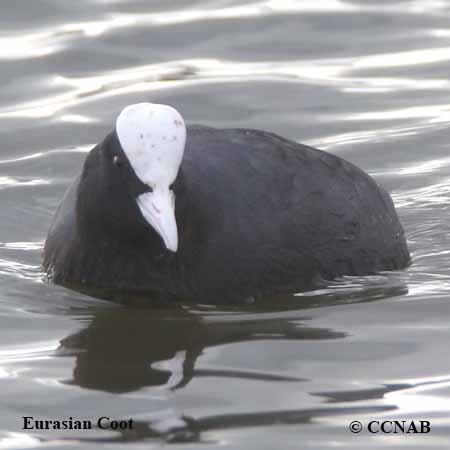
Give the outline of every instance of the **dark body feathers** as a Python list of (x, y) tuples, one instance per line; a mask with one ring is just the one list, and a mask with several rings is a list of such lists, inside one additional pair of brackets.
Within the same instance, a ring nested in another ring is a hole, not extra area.
[(167, 251), (158, 235), (141, 217), (133, 198), (139, 190), (132, 174), (119, 175), (100, 168), (119, 144), (114, 131), (89, 154), (82, 173), (68, 190), (57, 212), (45, 245), (43, 267), (54, 281), (63, 284), (78, 284), (89, 287), (148, 292), (167, 298), (178, 297), (206, 303), (226, 303), (257, 295), (311, 289), (321, 280), (330, 280), (341, 275), (361, 275), (402, 268), (410, 262), (403, 230), (390, 197), (371, 177), (355, 166), (336, 156), (257, 130), (225, 129), (193, 126), (188, 128), (185, 154), (175, 185), (179, 248), (176, 254)]

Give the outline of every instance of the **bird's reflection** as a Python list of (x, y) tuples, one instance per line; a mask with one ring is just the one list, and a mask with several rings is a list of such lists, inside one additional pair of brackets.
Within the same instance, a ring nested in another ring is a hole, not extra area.
[(136, 390), (145, 386), (163, 386), (174, 389), (185, 386), (193, 377), (210, 376), (220, 376), (250, 378), (261, 380), (300, 381), (300, 379), (273, 374), (248, 371), (231, 370), (195, 369), (197, 359), (206, 348), (230, 343), (262, 339), (331, 339), (343, 337), (344, 333), (337, 332), (326, 329), (308, 327), (300, 320), (289, 319), (280, 314), (200, 314), (191, 310), (181, 309), (112, 308), (95, 312), (93, 319), (89, 326), (61, 341), (60, 354), (76, 354), (76, 364), (73, 375), (73, 379), (67, 382), (87, 388), (113, 392), (124, 392)]
[[(75, 355), (75, 366), (72, 378), (67, 383), (90, 389), (119, 393), (134, 391), (144, 387), (156, 387), (168, 389), (180, 389), (196, 378), (204, 376), (226, 378), (234, 378), (301, 383), (307, 380), (277, 372), (203, 367), (198, 362), (199, 356), (208, 348), (233, 343), (240, 343), (257, 340), (291, 340), (302, 341), (338, 339), (346, 336), (346, 332), (311, 326), (304, 308), (310, 308), (350, 302), (367, 302), (408, 293), (405, 283), (389, 283), (383, 285), (375, 284), (362, 289), (360, 284), (353, 283), (350, 290), (325, 290), (320, 294), (304, 295), (300, 298), (293, 295), (283, 296), (253, 305), (220, 311), (216, 308), (172, 307), (115, 307), (98, 309), (90, 312), (90, 322), (84, 329), (63, 339), (58, 352), (62, 355)], [(317, 417), (343, 414), (379, 413), (396, 408), (392, 405), (355, 407), (353, 403), (356, 393), (315, 393), (331, 404), (336, 397), (341, 403), (350, 402), (346, 408), (333, 408), (329, 403), (326, 408), (259, 411), (240, 414), (222, 414), (200, 418), (176, 412), (167, 419), (162, 412), (147, 421), (136, 421), (136, 427), (129, 432), (117, 430), (116, 436), (82, 439), (91, 442), (129, 442), (150, 439), (163, 439), (167, 442), (200, 442), (204, 431), (247, 426), (264, 426), (281, 423), (290, 424), (307, 423)], [(361, 398), (379, 398), (385, 391), (368, 391), (359, 393)]]
[[(241, 370), (211, 369), (196, 368), (197, 359), (206, 348), (225, 344), (265, 339), (297, 340), (334, 339), (346, 336), (345, 332), (309, 326), (302, 309), (351, 302), (367, 302), (405, 294), (408, 288), (402, 283), (371, 284), (364, 289), (354, 283), (347, 289), (339, 292), (328, 290), (318, 295), (305, 296), (285, 295), (260, 301), (257, 305), (241, 306), (227, 312), (220, 312), (216, 308), (203, 310), (177, 306), (142, 307), (142, 298), (134, 297), (135, 307), (103, 308), (93, 312), (91, 321), (87, 327), (61, 341), (59, 354), (76, 354), (76, 363), (72, 379), (67, 382), (87, 388), (113, 392), (128, 392), (147, 386), (162, 386), (172, 389), (182, 388), (195, 377), (208, 376), (249, 378), (272, 381), (301, 381), (300, 379), (272, 373)], [(133, 303), (131, 297), (127, 297), (126, 304)]]

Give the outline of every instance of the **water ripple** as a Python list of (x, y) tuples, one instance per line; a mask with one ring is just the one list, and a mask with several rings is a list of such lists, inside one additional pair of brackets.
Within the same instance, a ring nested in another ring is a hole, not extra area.
[(0, 243), (0, 248), (12, 250), (20, 250), (29, 251), (42, 250), (44, 244), (43, 240), (38, 242), (12, 242)]
[(20, 450), (28, 448), (37, 448), (47, 444), (42, 443), (41, 439), (34, 437), (24, 433), (11, 432), (7, 432), (0, 440), (0, 449), (18, 449)]
[(450, 166), (450, 157), (445, 157), (441, 158), (433, 159), (426, 160), (405, 165), (402, 167), (379, 171), (375, 171), (371, 172), (374, 176), (386, 175), (407, 176), (411, 176), (424, 175), (436, 172)]
[(59, 341), (50, 341), (46, 342), (40, 342), (14, 348), (0, 349), (0, 364), (13, 363), (17, 362), (32, 361), (52, 358), (54, 351), (59, 347)]
[[(373, 66), (375, 59), (371, 59), (372, 63), (364, 63), (364, 59), (353, 57), (344, 59), (281, 62), (277, 61), (244, 62), (215, 59), (185, 59), (156, 64), (136, 66), (87, 77), (54, 76), (50, 83), (64, 89), (65, 92), (24, 103), (0, 108), (0, 118), (37, 117), (47, 117), (52, 116), (66, 108), (82, 104), (95, 98), (104, 98), (134, 92), (166, 89), (196, 83), (246, 81), (261, 79), (282, 79), (311, 84), (333, 86), (342, 91), (386, 92), (413, 89), (439, 90), (450, 85), (448, 80), (442, 78), (428, 79), (350, 76), (356, 67)], [(436, 122), (449, 121), (450, 104), (437, 104), (433, 105), (353, 114), (342, 115), (340, 120), (377, 120), (421, 117)], [(68, 114), (59, 116), (59, 120), (84, 123), (95, 122), (94, 118), (77, 114)], [(383, 61), (386, 55), (379, 55), (373, 58)]]
[(437, 207), (441, 209), (446, 208), (450, 206), (450, 178), (443, 179), (443, 181), (422, 187), (393, 193), (392, 196), (397, 206), (403, 208), (409, 208), (420, 209), (423, 211), (427, 209), (433, 209)]
[(0, 189), (11, 187), (24, 186), (28, 186), (47, 185), (51, 183), (47, 180), (38, 178), (22, 177), (16, 177), (0, 176)]
[(42, 282), (41, 277), (41, 268), (40, 264), (36, 265), (32, 265), (19, 262), (19, 261), (0, 258), (0, 275), (4, 275), (11, 276), (25, 280), (33, 281), (38, 282)]
[(323, 0), (319, 3), (311, 1), (298, 2), (290, 0), (269, 0), (244, 5), (224, 8), (204, 9), (187, 8), (182, 10), (168, 11), (157, 13), (121, 14), (109, 14), (101, 19), (92, 21), (68, 23), (44, 30), (15, 36), (0, 37), (0, 46), (3, 50), (0, 55), (0, 59), (10, 60), (32, 58), (46, 56), (64, 49), (67, 43), (75, 38), (90, 38), (122, 28), (147, 25), (164, 26), (200, 21), (238, 19), (296, 12), (331, 12), (345, 12), (354, 11), (359, 8), (337, 0)]

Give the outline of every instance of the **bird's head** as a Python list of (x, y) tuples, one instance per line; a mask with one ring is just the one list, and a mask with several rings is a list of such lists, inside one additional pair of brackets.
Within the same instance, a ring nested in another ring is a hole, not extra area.
[(101, 222), (131, 234), (138, 221), (142, 223), (142, 219), (153, 228), (162, 240), (169, 251), (176, 252), (178, 248), (178, 233), (175, 215), (175, 196), (173, 185), (177, 177), (183, 156), (186, 138), (186, 128), (183, 118), (175, 109), (167, 105), (147, 103), (140, 103), (125, 107), (117, 118), (115, 131), (106, 137), (102, 144), (96, 147), (87, 158), (80, 184), (84, 191), (80, 203), (88, 206), (91, 210), (98, 208), (97, 217), (102, 216)]

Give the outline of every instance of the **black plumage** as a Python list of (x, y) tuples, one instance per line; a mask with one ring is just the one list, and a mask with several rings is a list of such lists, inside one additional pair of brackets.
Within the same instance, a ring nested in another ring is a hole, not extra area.
[(114, 130), (89, 153), (81, 174), (68, 190), (56, 214), (45, 244), (43, 268), (56, 283), (95, 288), (150, 293), (149, 298), (169, 299), (178, 298), (208, 303), (227, 303), (266, 294), (307, 290), (341, 275), (362, 275), (405, 267), (410, 260), (403, 230), (389, 194), (361, 169), (334, 155), (258, 130), (226, 129), (192, 126), (187, 128), (187, 140), (182, 164), (173, 188), (176, 195), (176, 215), (180, 246), (175, 254), (167, 250), (159, 236), (140, 214), (134, 198), (147, 188), (136, 176), (127, 161)]

